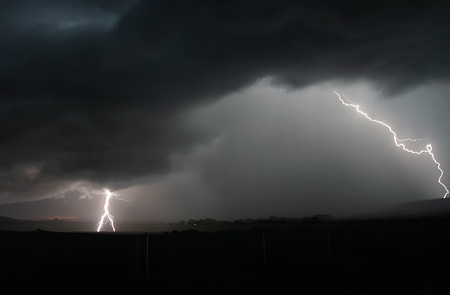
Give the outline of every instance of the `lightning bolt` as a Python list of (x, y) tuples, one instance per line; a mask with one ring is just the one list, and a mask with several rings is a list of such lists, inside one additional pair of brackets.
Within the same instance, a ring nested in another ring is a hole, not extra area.
[(103, 207), (104, 209), (104, 213), (101, 217), (100, 221), (98, 223), (97, 232), (99, 232), (104, 224), (110, 223), (113, 230), (115, 232), (114, 222), (114, 218), (112, 214), (109, 211), (109, 205), (111, 198), (114, 198), (120, 200), (127, 200), (123, 198), (122, 198), (120, 194), (115, 193), (111, 192), (108, 188), (104, 188), (103, 190), (105, 195), (105, 202)]
[[(342, 96), (337, 92), (333, 90), (333, 91), (338, 97), (340, 101), (344, 106), (353, 108), (357, 112), (362, 115), (368, 120), (372, 122), (376, 123), (386, 128), (390, 132), (393, 137), (394, 142), (396, 146), (406, 152), (417, 155), (428, 154), (431, 158), (435, 164), (440, 174), (438, 179), (438, 183), (445, 189), (445, 193), (442, 198), (446, 198), (449, 193), (449, 191), (445, 184), (441, 181), (444, 174), (444, 172), (441, 167), (441, 164), (437, 161), (433, 152), (432, 151), (432, 145), (427, 143), (425, 149), (419, 150), (413, 150), (406, 147), (405, 142), (419, 142), (428, 140), (426, 139), (416, 139), (406, 138), (402, 139), (398, 138), (397, 133), (393, 130), (391, 126), (382, 121), (371, 118), (368, 114), (361, 110), (359, 105), (355, 104), (348, 99), (344, 93)], [(345, 100), (341, 97), (344, 96)]]

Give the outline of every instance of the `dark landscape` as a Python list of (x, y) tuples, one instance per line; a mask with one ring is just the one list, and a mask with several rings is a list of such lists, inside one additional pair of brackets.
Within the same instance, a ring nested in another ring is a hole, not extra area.
[[(78, 223), (74, 221), (57, 220), (36, 222), (1, 218), (2, 230), (0, 234), (2, 277), (4, 282), (43, 282), (76, 283), (76, 287), (93, 286), (111, 291), (119, 291), (121, 287), (147, 287), (149, 292), (168, 293), (183, 293), (189, 291), (211, 294), (287, 294), (294, 291), (300, 294), (449, 294), (450, 288), (447, 271), (450, 264), (450, 216), (446, 214), (434, 215), (334, 220), (325, 215), (297, 219), (274, 217), (258, 220), (217, 221), (209, 219), (167, 224), (146, 225), (154, 232), (60, 232), (44, 230), (45, 226)], [(8, 225), (33, 224), (42, 227), (34, 230), (4, 230)]]

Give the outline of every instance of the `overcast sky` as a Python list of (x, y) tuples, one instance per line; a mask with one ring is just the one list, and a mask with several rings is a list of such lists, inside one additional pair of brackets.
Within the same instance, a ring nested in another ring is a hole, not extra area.
[[(0, 2), (0, 134), (0, 215), (21, 218), (73, 217), (94, 220), (101, 214), (102, 188), (107, 187), (124, 195), (129, 201), (112, 200), (111, 211), (118, 221), (204, 218), (229, 219), (266, 217), (270, 215), (298, 217), (320, 213), (342, 216), (361, 215), (410, 201), (440, 198), (445, 192), (437, 182), (439, 172), (429, 156), (408, 154), (395, 147), (392, 137), (385, 129), (366, 120), (353, 110), (342, 105), (332, 90), (343, 92), (372, 116), (391, 124), (399, 136), (430, 139), (413, 148), (430, 143), (444, 171), (450, 170), (449, 100), (450, 82), (450, 25), (448, 1), (302, 1), (269, 0), (265, 1), (99, 0), (7, 0)], [(450, 173), (441, 180), (450, 184)]]

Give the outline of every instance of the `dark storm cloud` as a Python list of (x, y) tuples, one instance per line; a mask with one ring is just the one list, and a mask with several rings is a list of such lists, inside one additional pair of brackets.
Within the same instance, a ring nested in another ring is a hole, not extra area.
[(20, 190), (31, 191), (43, 182), (52, 183), (58, 180), (85, 179), (102, 182), (127, 179), (167, 169), (167, 157), (174, 151), (188, 147), (200, 137), (179, 124), (178, 115), (185, 109), (219, 97), (242, 88), (265, 76), (274, 76), (276, 82), (296, 87), (331, 79), (365, 79), (376, 83), (388, 93), (395, 93), (423, 82), (445, 79), (449, 76), (449, 21), (446, 13), (450, 7), (449, 1), (430, 1), (424, 2), (396, 1), (220, 1), (39, 1), (2, 1), (0, 5), (0, 97), (1, 171), (2, 179), (0, 189), (8, 192)]

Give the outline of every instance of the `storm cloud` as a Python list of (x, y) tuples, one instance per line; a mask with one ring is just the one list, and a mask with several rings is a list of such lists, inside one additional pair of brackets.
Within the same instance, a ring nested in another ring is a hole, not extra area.
[[(124, 189), (152, 175), (163, 175), (173, 172), (173, 155), (191, 152), (218, 137), (218, 129), (201, 129), (186, 122), (186, 114), (198, 108), (217, 102), (224, 97), (244, 90), (267, 76), (276, 87), (294, 90), (328, 81), (339, 81), (343, 83), (368, 82), (386, 98), (391, 98), (427, 83), (446, 82), (449, 76), (450, 22), (446, 13), (450, 7), (449, 1), (359, 1), (181, 1), (100, 1), (37, 1), (18, 1), (3, 1), (0, 5), (0, 36), (2, 43), (0, 50), (0, 194), (5, 202), (55, 195), (73, 182), (85, 181)], [(221, 165), (209, 173), (211, 184), (230, 177)], [(218, 153), (217, 158), (227, 159)]]

